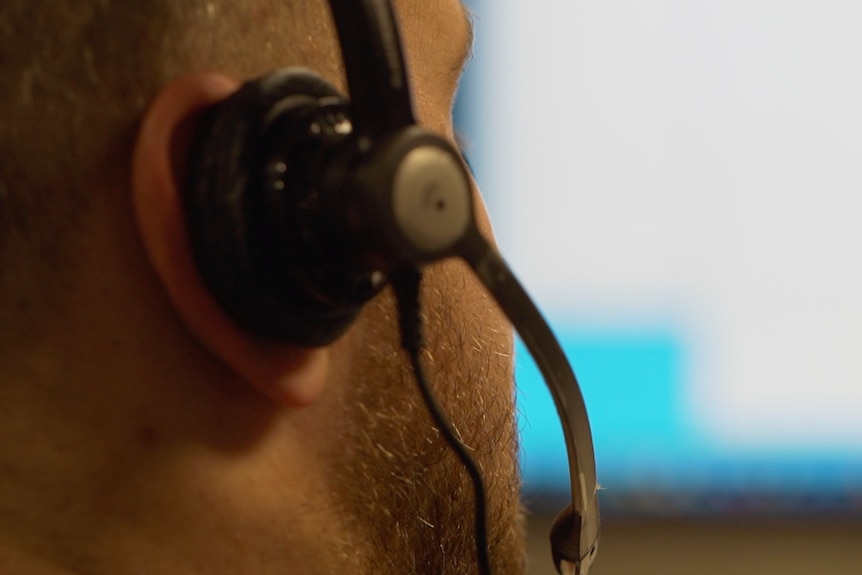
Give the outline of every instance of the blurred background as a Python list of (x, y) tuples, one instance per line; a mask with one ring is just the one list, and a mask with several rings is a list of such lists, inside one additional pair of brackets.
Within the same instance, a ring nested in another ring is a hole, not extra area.
[[(579, 375), (593, 426), (605, 527), (596, 574), (755, 573), (808, 574), (817, 569), (836, 574), (862, 573), (862, 387), (858, 370), (862, 337), (862, 46), (862, 4), (841, 0), (470, 0), (477, 40), (455, 113), (464, 147), (493, 216), (503, 253), (550, 320)], [(551, 399), (525, 351), (517, 359), (526, 501), (531, 511), (530, 536), (536, 547), (533, 574), (551, 573), (547, 535), (552, 514), (568, 502), (565, 450)]]

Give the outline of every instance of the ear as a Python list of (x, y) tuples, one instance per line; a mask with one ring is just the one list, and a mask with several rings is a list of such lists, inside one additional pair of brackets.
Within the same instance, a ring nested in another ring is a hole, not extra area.
[(196, 119), (201, 111), (225, 98), (238, 88), (238, 83), (223, 76), (211, 74), (198, 74), (177, 79), (159, 94), (146, 113), (139, 131), (134, 152), (132, 170), (132, 187), (138, 226), (147, 253), (177, 312), (191, 333), (214, 355), (230, 367), (241, 377), (278, 402), (295, 408), (311, 404), (321, 393), (329, 371), (329, 350), (325, 348), (307, 348), (264, 341), (242, 330), (223, 312), (205, 286), (193, 260), (179, 196), (183, 174), (181, 173)]

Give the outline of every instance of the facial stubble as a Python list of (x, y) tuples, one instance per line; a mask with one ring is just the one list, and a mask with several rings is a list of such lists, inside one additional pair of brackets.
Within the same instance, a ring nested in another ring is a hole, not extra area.
[[(465, 574), (477, 572), (473, 521), (475, 509), (472, 485), (465, 470), (430, 419), (399, 341), (392, 297), (388, 293), (370, 306), (352, 335), (349, 364), (353, 366), (350, 388), (343, 403), (339, 437), (331, 453), (333, 490), (342, 521), (362, 550), (362, 569), (368, 573)], [(440, 266), (426, 277), (423, 312), (427, 344), (423, 360), (440, 403), (482, 471), (487, 490), (489, 546), (495, 574), (521, 573), (525, 571), (512, 379), (511, 337), (495, 309), (480, 289), (465, 274), (460, 265)]]

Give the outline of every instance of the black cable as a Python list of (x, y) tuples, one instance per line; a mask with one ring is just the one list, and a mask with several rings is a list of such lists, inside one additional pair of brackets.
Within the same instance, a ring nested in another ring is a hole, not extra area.
[(468, 448), (456, 435), (447, 417), (438, 403), (431, 389), (422, 365), (421, 352), (424, 346), (419, 291), (422, 276), (420, 271), (413, 267), (405, 267), (391, 275), (391, 282), (397, 298), (402, 346), (408, 354), (420, 390), (428, 410), (444, 438), (456, 454), (470, 477), (474, 488), (475, 508), (475, 542), (480, 575), (492, 575), (488, 549), (486, 491), (483, 478), (477, 464), (468, 452)]

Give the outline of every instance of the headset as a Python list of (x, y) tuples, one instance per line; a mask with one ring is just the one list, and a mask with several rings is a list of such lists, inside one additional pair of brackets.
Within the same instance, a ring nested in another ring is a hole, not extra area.
[(475, 223), (469, 175), (459, 152), (445, 139), (416, 125), (399, 32), (389, 0), (329, 0), (346, 71), (350, 100), (319, 76), (303, 68), (281, 70), (245, 84), (227, 100), (206, 111), (191, 149), (183, 201), (192, 250), (201, 275), (217, 301), (238, 325), (264, 339), (317, 347), (334, 341), (349, 327), (363, 306), (387, 285), (393, 285), (400, 306), (402, 339), (431, 413), (470, 474), (476, 491), (476, 546), (480, 572), (489, 573), (482, 476), (441, 413), (427, 387), (418, 352), (422, 344), (417, 290), (424, 264), (456, 256), (469, 265), (515, 327), (544, 376), (561, 420), (569, 461), (572, 502), (556, 519), (550, 536), (554, 562), (560, 574), (588, 574), (599, 540), (599, 513), (593, 445), (586, 409), (575, 375), (546, 322), (498, 253), (480, 234)]

